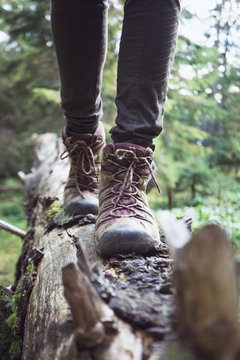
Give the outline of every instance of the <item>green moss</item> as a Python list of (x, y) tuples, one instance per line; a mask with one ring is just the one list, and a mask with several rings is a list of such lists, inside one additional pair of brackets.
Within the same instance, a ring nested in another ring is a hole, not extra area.
[(19, 333), (20, 319), (18, 315), (18, 308), (21, 297), (22, 292), (17, 290), (13, 296), (7, 294), (3, 288), (0, 291), (0, 358), (4, 360), (16, 360), (20, 359), (21, 355), (22, 340)]
[(35, 271), (33, 264), (32, 263), (28, 265), (25, 274), (21, 276), (13, 296), (6, 294), (4, 289), (2, 290), (0, 289), (0, 336), (0, 359), (7, 360), (18, 360), (21, 358), (22, 338), (21, 340), (22, 334), (20, 333), (21, 315), (21, 309), (19, 308), (22, 297), (23, 291), (28, 285), (30, 283), (32, 276)]
[(59, 201), (60, 200), (55, 200), (49, 209), (47, 213), (47, 219), (49, 220), (53, 218), (56, 214), (63, 210), (63, 202)]
[(7, 324), (11, 331), (12, 330), (14, 332), (18, 329), (19, 323), (19, 319), (16, 313), (14, 313), (16, 312), (12, 313), (6, 321)]
[(61, 211), (54, 216), (54, 220), (56, 224), (62, 225), (71, 219), (71, 215), (68, 214), (63, 210)]
[(16, 291), (13, 297), (13, 307), (14, 311), (18, 311), (17, 310), (22, 294), (22, 292), (20, 291), (17, 292)]
[(12, 297), (7, 295), (3, 293), (2, 289), (0, 289), (0, 304), (3, 308), (4, 305), (4, 308), (8, 308), (10, 309), (12, 305)]
[(1, 359), (5, 359), (9, 358), (9, 353), (8, 353), (11, 343), (12, 337), (12, 333), (6, 322), (6, 319), (11, 315), (12, 307), (12, 298), (11, 296), (6, 294), (4, 290), (1, 287), (0, 292), (0, 357)]
[(28, 273), (28, 274), (30, 277), (34, 274), (36, 273), (34, 266), (33, 262), (32, 264), (31, 262), (27, 267), (26, 269)]
[(67, 224), (72, 220), (73, 220), (74, 216), (65, 212), (63, 208), (62, 210), (58, 212), (51, 218), (47, 217), (45, 227), (48, 232), (50, 228), (51, 229), (57, 227), (62, 227)]
[(6, 323), (10, 331), (11, 339), (9, 351), (9, 355), (11, 360), (15, 360), (20, 358), (21, 354), (22, 340), (19, 335), (18, 332), (19, 334), (20, 319), (18, 315), (18, 308), (19, 304), (22, 294), (22, 292), (15, 292), (15, 293), (12, 299), (12, 314), (7, 318)]
[(122, 273), (119, 277), (119, 279), (125, 282), (127, 281), (125, 275), (123, 274)]

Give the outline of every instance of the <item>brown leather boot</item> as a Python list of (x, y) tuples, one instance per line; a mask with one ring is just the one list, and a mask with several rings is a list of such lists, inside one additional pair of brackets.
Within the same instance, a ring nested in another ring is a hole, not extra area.
[(103, 125), (100, 123), (97, 130), (94, 134), (85, 134), (67, 133), (64, 129), (62, 136), (66, 149), (61, 156), (61, 159), (68, 157), (70, 158), (70, 170), (68, 179), (64, 189), (64, 205), (66, 212), (71, 215), (88, 214), (98, 214), (98, 199), (101, 165), (101, 156), (102, 150), (105, 145), (105, 137)]
[(101, 253), (105, 258), (119, 253), (123, 254), (132, 253), (146, 253), (154, 249), (160, 240), (158, 227), (156, 221), (150, 211), (146, 195), (146, 188), (151, 170), (150, 165), (153, 153), (151, 149), (131, 144), (121, 143), (123, 144), (109, 144), (104, 148), (103, 153), (101, 179), (99, 198), (100, 205), (95, 234), (98, 241), (98, 246)]

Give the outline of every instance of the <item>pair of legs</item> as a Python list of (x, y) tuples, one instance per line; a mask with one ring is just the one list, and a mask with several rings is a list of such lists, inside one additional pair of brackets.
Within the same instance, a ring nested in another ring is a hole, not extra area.
[[(67, 122), (63, 137), (71, 163), (69, 178), (65, 190), (65, 205), (74, 212), (79, 204), (79, 211), (83, 213), (91, 212), (99, 214), (96, 226), (96, 236), (99, 241), (101, 253), (106, 257), (119, 252), (147, 252), (153, 248), (159, 240), (158, 228), (149, 210), (146, 195), (146, 185), (151, 171), (150, 166), (153, 146), (153, 138), (161, 133), (169, 73), (176, 46), (180, 7), (179, 0), (126, 0), (124, 6), (124, 17), (119, 56), (116, 100), (117, 112), (116, 124), (110, 131), (114, 144), (107, 145), (103, 151), (102, 167), (100, 166), (101, 150), (104, 145), (103, 130), (99, 121), (102, 115), (101, 86), (102, 74), (106, 51), (107, 39), (107, 0), (51, 0), (51, 9), (52, 31), (59, 66), (61, 81), (61, 94), (62, 104)], [(98, 212), (98, 205), (94, 199), (98, 196), (100, 171), (102, 175), (99, 198), (100, 208)]]
[[(124, 16), (119, 57), (116, 104), (118, 114), (116, 120), (116, 126), (111, 129), (112, 138), (114, 142), (129, 142), (145, 146), (152, 146), (152, 140), (161, 132), (167, 89), (168, 77), (176, 46), (180, 7), (179, 0), (126, 0), (124, 7)], [(80, 133), (94, 132), (102, 113), (101, 92), (101, 81), (107, 43), (107, 0), (51, 0), (51, 10), (52, 32), (60, 71), (62, 104), (69, 129)]]

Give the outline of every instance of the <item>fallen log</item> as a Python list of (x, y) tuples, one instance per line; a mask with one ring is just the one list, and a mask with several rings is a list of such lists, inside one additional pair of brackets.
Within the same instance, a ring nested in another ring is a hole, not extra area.
[[(204, 231), (195, 234), (190, 242), (177, 252), (174, 260), (169, 256), (168, 247), (164, 241), (153, 253), (144, 256), (132, 254), (125, 256), (119, 255), (104, 261), (96, 251), (94, 232), (95, 216), (89, 215), (70, 217), (65, 214), (62, 206), (63, 190), (69, 168), (68, 160), (60, 161), (60, 154), (64, 149), (61, 141), (54, 134), (45, 134), (35, 138), (35, 158), (31, 174), (19, 174), (26, 186), (28, 199), (27, 209), (29, 229), (24, 240), (23, 252), (19, 261), (16, 282), (11, 291), (11, 295), (12, 307), (14, 313), (9, 316), (9, 308), (4, 322), (10, 323), (9, 318), (14, 317), (12, 329), (19, 346), (12, 359), (37, 360), (80, 360), (108, 360), (112, 359), (127, 360), (153, 360), (206, 359), (205, 354), (218, 354), (216, 341), (206, 348), (204, 339), (205, 322), (196, 309), (206, 306), (206, 314), (209, 318), (216, 304), (215, 293), (219, 297), (223, 295), (224, 289), (230, 293), (222, 303), (231, 306), (228, 314), (231, 326), (226, 327), (224, 335), (228, 336), (226, 329), (231, 329), (232, 340), (224, 349), (225, 358), (217, 360), (233, 360), (237, 352), (238, 326), (234, 318), (236, 314), (236, 293), (232, 260), (224, 246), (215, 251), (217, 235)], [(210, 307), (204, 296), (198, 296), (201, 292), (201, 288), (211, 288), (204, 282), (209, 277), (214, 282), (215, 276), (197, 277), (201, 274), (197, 261), (201, 255), (201, 264), (207, 264), (206, 269), (211, 273), (211, 254), (222, 254), (222, 258), (216, 257), (212, 263), (215, 267), (214, 273), (228, 269), (223, 281), (230, 284), (223, 286), (219, 277), (214, 290), (209, 294)], [(171, 279), (174, 262), (174, 287)], [(214, 319), (215, 326), (220, 318), (216, 315)], [(192, 293), (192, 301), (189, 300), (188, 293)], [(193, 307), (195, 303), (199, 304), (198, 308)], [(217, 265), (220, 258), (222, 266)], [(217, 308), (225, 309), (222, 304)], [(201, 247), (200, 242), (207, 245)], [(196, 261), (192, 260), (193, 253)], [(3, 294), (9, 293), (4, 289)]]
[[(63, 148), (60, 140), (51, 134), (45, 134), (36, 139), (35, 151), (36, 157), (32, 173), (27, 175), (21, 174), (21, 178), (25, 181), (29, 200), (28, 211), (31, 228), (31, 240), (25, 243), (25, 251), (19, 265), (23, 273), (32, 261), (31, 251), (38, 249), (44, 254), (40, 262), (32, 267), (35, 275), (32, 285), (32, 291), (27, 306), (27, 313), (24, 319), (24, 335), (22, 351), (22, 359), (26, 360), (35, 359), (107, 359), (120, 358), (124, 360), (136, 359), (142, 359), (144, 350), (144, 334), (134, 326), (120, 319), (113, 311), (111, 307), (124, 314), (122, 318), (127, 317), (129, 312), (133, 318), (136, 306), (134, 290), (128, 300), (132, 307), (125, 309), (124, 303), (119, 302), (117, 294), (121, 293), (127, 282), (127, 275), (119, 268), (119, 274), (115, 273), (114, 265), (103, 261), (96, 252), (94, 236), (94, 225), (96, 218), (92, 215), (69, 217), (65, 214), (61, 206), (64, 185), (68, 171), (68, 162), (59, 160)], [(152, 309), (158, 301), (158, 292), (155, 301), (147, 310), (145, 315), (148, 322), (152, 319), (152, 323), (159, 322), (156, 315), (152, 316)], [(98, 292), (105, 298), (112, 299), (111, 306), (104, 303)], [(119, 282), (121, 286), (115, 286), (115, 294), (109, 278)], [(135, 320), (145, 325), (146, 318)], [(116, 262), (126, 266), (121, 257)], [(137, 258), (137, 262), (148, 262)], [(155, 280), (157, 288), (159, 276)], [(142, 306), (146, 306), (141, 298)], [(139, 292), (138, 297), (140, 301), (141, 294)], [(169, 266), (168, 260), (164, 265)], [(130, 263), (132, 259), (125, 259)]]

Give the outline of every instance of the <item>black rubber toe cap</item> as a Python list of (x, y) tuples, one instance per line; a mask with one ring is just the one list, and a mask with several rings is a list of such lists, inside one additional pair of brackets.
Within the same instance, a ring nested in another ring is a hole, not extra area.
[(145, 232), (138, 228), (126, 225), (122, 225), (115, 228), (105, 232), (99, 241), (98, 247), (99, 251), (103, 257), (109, 257), (113, 256), (117, 254), (132, 254), (130, 253), (142, 254), (150, 252), (154, 250), (158, 244), (157, 240), (152, 239), (152, 237)]
[(85, 215), (90, 214), (97, 215), (98, 213), (99, 206), (98, 205), (98, 201), (86, 199), (81, 199), (71, 203), (65, 210), (69, 215)]

